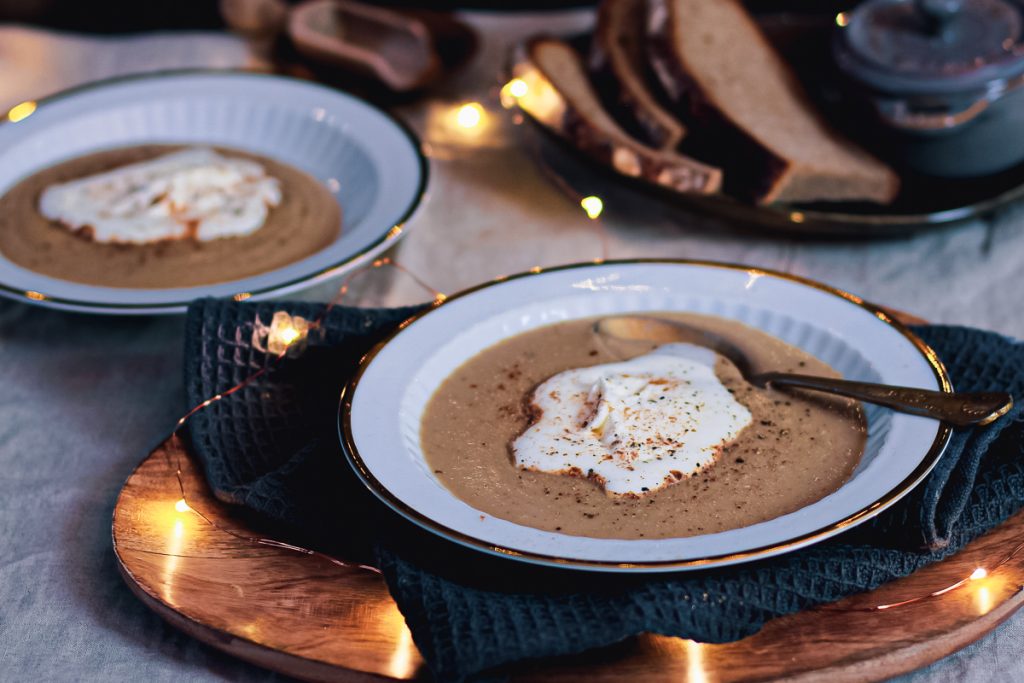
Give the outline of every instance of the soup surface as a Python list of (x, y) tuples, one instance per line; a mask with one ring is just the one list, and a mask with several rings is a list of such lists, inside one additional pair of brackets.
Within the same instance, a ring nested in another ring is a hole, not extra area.
[[(719, 358), (714, 372), (733, 397), (751, 412), (750, 424), (718, 451), (712, 464), (677, 482), (636, 497), (609, 494), (599, 483), (587, 478), (521, 469), (515, 464), (511, 444), (536, 420), (536, 409), (531, 406), (534, 388), (555, 374), (571, 369), (615, 362), (651, 351), (656, 345), (641, 343), (611, 346), (592, 333), (593, 318), (554, 324), (512, 337), (472, 357), (443, 382), (427, 405), (421, 427), (421, 443), (428, 463), (439, 480), (458, 497), (486, 514), (531, 527), (579, 536), (626, 539), (687, 537), (747, 526), (797, 510), (837, 490), (851, 475), (865, 450), (866, 424), (859, 402), (824, 395), (759, 389), (745, 382), (731, 364)], [(748, 355), (755, 371), (776, 370), (839, 377), (828, 365), (774, 337), (734, 321), (692, 314), (650, 313), (656, 316), (679, 319), (724, 336)]]
[(271, 159), (235, 150), (217, 149), (225, 155), (254, 160), (280, 181), (283, 201), (270, 211), (263, 226), (250, 235), (204, 241), (181, 239), (148, 244), (115, 244), (95, 242), (43, 217), (38, 208), (40, 195), (47, 187), (167, 154), (183, 147), (163, 145), (143, 145), (104, 151), (72, 159), (43, 170), (19, 182), (0, 198), (0, 251), (7, 259), (27, 269), (53, 277), (92, 285), (132, 288), (165, 288), (193, 286), (233, 280), (272, 270), (309, 256), (335, 241), (341, 226), (341, 208), (326, 187), (304, 172)]

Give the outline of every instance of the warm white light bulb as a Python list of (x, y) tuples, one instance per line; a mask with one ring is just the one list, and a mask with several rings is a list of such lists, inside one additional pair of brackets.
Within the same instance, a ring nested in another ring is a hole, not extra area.
[(483, 119), (484, 109), (479, 103), (473, 102), (461, 106), (458, 110), (456, 116), (456, 120), (459, 126), (463, 128), (473, 128), (479, 125)]
[(299, 331), (293, 327), (287, 327), (280, 330), (279, 337), (282, 343), (287, 346), (294, 342), (300, 335)]
[(507, 85), (509, 94), (516, 98), (520, 98), (526, 95), (528, 91), (528, 86), (526, 82), (521, 79), (517, 78), (511, 80)]
[(33, 101), (26, 101), (13, 106), (7, 113), (7, 118), (12, 124), (23, 120), (27, 118), (37, 110), (37, 104)]
[(580, 204), (590, 219), (596, 219), (603, 213), (603, 202), (598, 196), (589, 196), (583, 198), (580, 202)]

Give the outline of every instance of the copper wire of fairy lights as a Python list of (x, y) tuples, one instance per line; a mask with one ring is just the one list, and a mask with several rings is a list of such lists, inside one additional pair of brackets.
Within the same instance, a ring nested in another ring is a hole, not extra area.
[[(388, 265), (409, 276), (415, 283), (431, 293), (436, 301), (444, 301), (445, 295), (426, 284), (421, 278), (389, 257), (382, 257), (351, 273), (343, 280), (337, 294), (321, 313), (300, 332), (296, 331), (296, 327), (285, 328), (286, 333), (280, 343), (282, 350), (272, 355), (267, 364), (235, 385), (199, 403), (178, 420), (171, 436), (177, 439), (179, 430), (199, 411), (247, 387), (278, 364), (294, 346), (304, 342), (310, 334), (321, 327), (327, 314), (342, 301), (347, 294), (353, 280), (360, 275)], [(175, 504), (177, 512), (192, 512), (210, 526), (235, 538), (254, 544), (282, 549), (320, 558), (340, 567), (367, 571), (380, 574), (380, 570), (374, 566), (339, 559), (324, 553), (274, 539), (244, 534), (218, 523), (189, 502), (182, 470), (180, 447), (176, 452), (174, 467), (180, 498)]]
[(527, 136), (527, 147), (529, 154), (543, 174), (559, 190), (574, 203), (579, 205), (590, 220), (591, 226), (599, 240), (600, 244), (599, 256), (593, 260), (596, 264), (610, 259), (611, 243), (609, 232), (603, 221), (604, 203), (602, 199), (595, 195), (584, 195), (578, 191), (560, 174), (545, 159), (536, 136), (531, 137)]
[[(179, 450), (176, 456), (175, 473), (181, 497), (175, 504), (176, 511), (193, 513), (211, 527), (238, 539), (254, 544), (282, 549), (320, 558), (342, 568), (363, 570), (378, 574), (382, 573), (379, 569), (371, 565), (343, 560), (324, 553), (285, 542), (263, 537), (246, 535), (225, 526), (219, 524), (188, 502), (181, 467)], [(176, 431), (172, 438), (177, 438)]]
[[(177, 421), (172, 437), (176, 437), (179, 431), (196, 413), (225, 398), (246, 388), (273, 369), (295, 346), (304, 342), (310, 334), (320, 328), (327, 314), (342, 301), (349, 291), (352, 281), (357, 277), (374, 269), (389, 266), (410, 277), (418, 286), (431, 293), (435, 302), (445, 301), (446, 295), (427, 284), (421, 277), (390, 257), (381, 257), (347, 275), (340, 286), (337, 294), (321, 313), (299, 333), (294, 326), (283, 328), (287, 335), (277, 341), (280, 351), (271, 355), (267, 363), (237, 384), (203, 401), (191, 409)], [(273, 539), (242, 534), (232, 529), (222, 526), (189, 503), (181, 467), (179, 449), (175, 466), (175, 473), (181, 497), (176, 504), (179, 512), (192, 512), (212, 527), (241, 540), (256, 544), (284, 549), (312, 556), (317, 556), (341, 567), (365, 570), (380, 573), (377, 568), (367, 565), (349, 562), (303, 547)], [(596, 229), (601, 243), (601, 258), (594, 260), (599, 262), (607, 258), (610, 249), (607, 234), (600, 220), (604, 203), (596, 196), (584, 197), (580, 195), (543, 160), (538, 149), (536, 160), (546, 176), (569, 198), (578, 202)], [(459, 111), (459, 126), (471, 127), (480, 121), (481, 106), (477, 105), (472, 109), (477, 115), (471, 122), (464, 112), (469, 111), (466, 104)], [(280, 312), (274, 315), (283, 315), (292, 320), (286, 313)], [(236, 297), (236, 300), (246, 300), (247, 296)], [(268, 342), (268, 350), (274, 345)]]
[(447, 296), (428, 285), (419, 277), (406, 268), (389, 257), (384, 257), (375, 260), (366, 266), (350, 273), (342, 282), (337, 295), (330, 301), (316, 319), (310, 323), (304, 332), (283, 340), (283, 350), (273, 355), (267, 365), (247, 377), (237, 384), (207, 399), (195, 406), (176, 422), (175, 432), (179, 429), (196, 413), (212, 404), (243, 389), (268, 372), (287, 355), (293, 345), (304, 341), (309, 334), (320, 328), (324, 319), (335, 306), (339, 305), (348, 292), (352, 281), (358, 276), (384, 266), (390, 266), (407, 275), (418, 285), (432, 294), (435, 301), (443, 301)]
[[(281, 350), (273, 354), (267, 364), (237, 384), (207, 399), (195, 406), (179, 419), (171, 436), (177, 439), (179, 430), (197, 413), (214, 403), (244, 389), (271, 370), (297, 345), (303, 343), (311, 333), (320, 328), (327, 314), (342, 301), (347, 294), (354, 279), (372, 270), (388, 266), (406, 275), (419, 286), (432, 294), (435, 302), (445, 301), (446, 295), (430, 286), (411, 270), (389, 257), (382, 257), (348, 274), (341, 283), (337, 294), (317, 317), (300, 334), (293, 331), (282, 340)], [(611, 244), (608, 231), (602, 220), (604, 201), (596, 195), (582, 195), (544, 159), (542, 151), (534, 138), (528, 138), (527, 150), (540, 170), (564, 196), (581, 207), (600, 242), (600, 256), (593, 261), (599, 263), (609, 259)], [(174, 505), (178, 512), (191, 512), (213, 528), (249, 543), (281, 549), (320, 558), (340, 567), (368, 571), (379, 575), (381, 570), (370, 565), (342, 560), (324, 553), (274, 539), (247, 535), (221, 525), (189, 503), (181, 466), (181, 448), (176, 455), (175, 473), (181, 498)], [(979, 566), (969, 575), (943, 588), (895, 602), (862, 607), (847, 607), (824, 605), (818, 608), (827, 611), (882, 611), (918, 603), (945, 595), (976, 581), (987, 577), (1010, 562), (1024, 550), (1024, 540), (1000, 560), (988, 568)], [(531, 272), (540, 272), (541, 267), (534, 267)], [(1023, 591), (1024, 586), (1018, 586), (1016, 593)], [(507, 91), (512, 83), (505, 85)]]
[[(611, 242), (607, 230), (601, 219), (604, 207), (603, 201), (597, 196), (584, 196), (579, 192), (547, 162), (536, 140), (537, 136), (528, 137), (527, 148), (544, 175), (570, 199), (579, 203), (591, 220), (601, 241), (601, 258), (594, 261), (608, 260)], [(823, 609), (832, 609), (838, 611), (881, 611), (913, 604), (944, 595), (977, 580), (985, 578), (1008, 563), (1024, 549), (1024, 542), (1020, 542), (1011, 552), (988, 569), (979, 566), (970, 575), (947, 586), (929, 593), (890, 603), (858, 608), (850, 608), (823, 606)], [(514, 78), (502, 88), (503, 104), (512, 109), (516, 100), (525, 93), (525, 83)], [(516, 112), (517, 125), (522, 122), (523, 113)], [(519, 86), (520, 93), (514, 92), (515, 86)], [(1020, 586), (1017, 592), (1024, 590), (1024, 586)]]
[[(988, 568), (979, 566), (969, 575), (949, 585), (931, 592), (894, 602), (861, 607), (832, 607), (826, 606), (822, 609), (830, 609), (834, 611), (881, 611), (905, 606), (918, 603), (950, 593), (973, 582), (987, 578), (996, 571), (1010, 562), (1024, 549), (1024, 541), (1017, 544), (1008, 554)], [(1024, 584), (1016, 587), (1014, 594), (1024, 591)]]

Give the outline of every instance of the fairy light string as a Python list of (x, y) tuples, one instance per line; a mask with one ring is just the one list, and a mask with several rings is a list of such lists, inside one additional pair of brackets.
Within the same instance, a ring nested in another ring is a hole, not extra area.
[[(590, 219), (601, 242), (601, 258), (594, 261), (598, 262), (609, 259), (610, 247), (610, 238), (606, 227), (601, 219), (604, 209), (604, 201), (596, 195), (585, 196), (577, 190), (547, 162), (536, 140), (539, 136), (527, 136), (527, 149), (541, 171), (561, 192), (573, 202), (577, 202)], [(883, 611), (917, 603), (936, 598), (990, 576), (996, 571), (1010, 562), (1024, 549), (1024, 540), (1010, 552), (996, 563), (987, 568), (979, 566), (969, 575), (949, 585), (925, 594), (894, 602), (857, 608), (835, 607), (826, 605), (821, 608), (839, 611)], [(500, 89), (500, 100), (503, 107), (510, 110), (515, 110), (518, 100), (527, 94), (528, 86), (522, 79), (513, 78)], [(522, 124), (523, 114), (517, 111), (515, 121), (516, 125)], [(1017, 592), (1024, 590), (1024, 586), (1019, 586)]]
[[(848, 608), (844, 607), (838, 608), (826, 606), (823, 608), (835, 611), (882, 611), (915, 604), (947, 594), (969, 585), (973, 582), (988, 578), (1001, 568), (1013, 560), (1024, 548), (1024, 541), (1017, 544), (1008, 554), (989, 567), (979, 566), (969, 575), (951, 584), (928, 593), (893, 602), (861, 607)], [(1013, 594), (1017, 594), (1024, 590), (1024, 585), (1018, 585)]]
[[(181, 446), (179, 442), (177, 450), (177, 459), (175, 473), (181, 498), (176, 501), (175, 510), (181, 513), (190, 512), (218, 531), (225, 533), (235, 538), (255, 545), (259, 545), (286, 550), (309, 556), (317, 557), (330, 563), (343, 568), (361, 570), (381, 574), (379, 569), (371, 565), (343, 560), (321, 552), (274, 539), (244, 534), (226, 526), (221, 525), (194, 506), (188, 503), (180, 460)], [(176, 432), (171, 438), (180, 439)]]
[[(603, 200), (596, 195), (584, 196), (569, 184), (567, 180), (548, 164), (538, 146), (532, 143), (528, 147), (539, 168), (570, 200), (577, 202), (592, 221), (601, 241), (601, 258), (594, 261), (607, 260), (610, 249), (610, 241), (607, 229), (600, 218), (605, 208)], [(988, 577), (997, 570), (1012, 561), (1024, 548), (1024, 540), (1009, 553), (989, 568), (979, 566), (969, 575), (949, 585), (929, 593), (890, 603), (850, 608), (825, 605), (822, 609), (837, 611), (883, 611), (922, 602), (950, 593), (971, 583)], [(517, 84), (518, 79), (513, 79), (502, 88), (503, 104), (511, 102), (526, 93), (522, 90), (526, 84)], [(1017, 592), (1024, 590), (1024, 586), (1019, 586)]]
[[(408, 276), (418, 285), (432, 294), (435, 301), (442, 301), (446, 298), (444, 294), (426, 284), (424, 280), (388, 256), (375, 260), (345, 277), (336, 295), (313, 321), (306, 321), (300, 317), (290, 315), (284, 311), (276, 311), (269, 327), (264, 326), (266, 336), (265, 347), (269, 357), (265, 365), (231, 387), (214, 395), (195, 406), (178, 420), (170, 438), (178, 441), (173, 464), (180, 497), (173, 505), (177, 513), (192, 513), (216, 530), (248, 543), (285, 550), (322, 559), (342, 568), (367, 571), (380, 574), (380, 570), (370, 565), (343, 560), (318, 551), (275, 539), (245, 534), (218, 523), (189, 501), (182, 468), (181, 455), (183, 450), (179, 432), (195, 414), (233, 394), (243, 390), (275, 367), (294, 350), (304, 345), (310, 334), (320, 329), (326, 317), (346, 296), (354, 279), (362, 274), (387, 266), (392, 267)], [(257, 320), (257, 332), (262, 323)]]
[(596, 263), (601, 263), (610, 259), (611, 245), (611, 238), (603, 219), (603, 215), (605, 208), (604, 202), (598, 195), (585, 195), (578, 191), (545, 160), (537, 140), (528, 136), (527, 149), (535, 164), (546, 178), (572, 202), (580, 207), (589, 220), (591, 227), (599, 241), (600, 249), (598, 257), (592, 260)]
[[(320, 329), (328, 313), (346, 297), (355, 278), (374, 269), (389, 266), (406, 275), (419, 286), (432, 294), (435, 301), (440, 302), (446, 300), (446, 295), (427, 284), (423, 279), (406, 267), (389, 257), (382, 257), (351, 273), (342, 281), (337, 294), (315, 320), (308, 322), (282, 311), (276, 311), (269, 327), (258, 321), (254, 341), (263, 343), (269, 358), (263, 366), (235, 385), (208, 398), (192, 408), (177, 421), (172, 437), (179, 438), (178, 433), (194, 415), (210, 406), (246, 388), (268, 373), (279, 363), (306, 342), (310, 334)], [(274, 539), (247, 535), (221, 525), (198, 509), (189, 504), (178, 449), (175, 473), (181, 497), (174, 506), (178, 512), (191, 512), (213, 528), (250, 543), (283, 549), (321, 558), (341, 567), (366, 570), (379, 573), (378, 569), (368, 565), (349, 562), (312, 550)], [(600, 242), (600, 257), (593, 260), (598, 263), (608, 259), (610, 249), (609, 238), (601, 219), (604, 208), (603, 200), (594, 195), (584, 196), (577, 192), (547, 164), (536, 146), (531, 146), (537, 165), (549, 180), (569, 198), (580, 206), (595, 230)], [(455, 113), (457, 124), (463, 128), (475, 128), (483, 119), (483, 108), (478, 102), (460, 106)], [(248, 293), (241, 293), (234, 298), (241, 302), (251, 297)], [(519, 95), (522, 85), (513, 84), (510, 91)], [(265, 333), (265, 342), (258, 333)]]
[[(195, 414), (215, 403), (246, 388), (303, 345), (311, 334), (320, 329), (328, 313), (346, 297), (355, 278), (373, 270), (388, 266), (404, 274), (439, 302), (446, 300), (446, 295), (430, 286), (416, 274), (390, 257), (382, 257), (354, 271), (342, 281), (337, 294), (312, 322), (278, 311), (266, 330), (265, 348), (269, 357), (265, 365), (235, 385), (210, 397), (191, 409), (177, 421), (170, 438), (180, 440), (179, 432)], [(331, 555), (279, 540), (245, 534), (220, 524), (189, 502), (180, 460), (183, 449), (179, 440), (174, 467), (180, 498), (173, 504), (178, 513), (192, 513), (214, 529), (251, 544), (280, 549), (322, 559), (342, 568), (381, 574), (379, 569), (370, 565), (342, 560)], [(609, 259), (611, 248), (610, 237), (602, 218), (605, 208), (604, 202), (598, 195), (584, 195), (578, 191), (545, 160), (538, 144), (532, 139), (527, 148), (537, 167), (563, 195), (582, 209), (600, 243), (600, 256), (592, 260), (597, 264)], [(988, 567), (979, 566), (969, 575), (951, 584), (928, 593), (893, 602), (862, 607), (841, 607), (825, 605), (818, 608), (829, 611), (868, 612), (884, 611), (935, 599), (986, 578), (1009, 563), (1024, 550), (1024, 540), (1000, 560)], [(514, 108), (515, 100), (525, 94), (526, 83), (514, 78), (500, 90), (502, 105), (509, 109)], [(478, 124), (481, 116), (479, 104), (471, 103), (460, 108), (457, 113), (459, 125), (471, 127)], [(247, 293), (235, 296), (239, 302), (250, 297)], [(1024, 591), (1024, 586), (1018, 586), (1016, 593)], [(530, 271), (541, 272), (540, 266)]]

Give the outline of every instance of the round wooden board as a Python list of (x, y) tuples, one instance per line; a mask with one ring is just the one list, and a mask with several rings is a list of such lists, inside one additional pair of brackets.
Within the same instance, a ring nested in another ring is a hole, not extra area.
[[(134, 593), (152, 609), (193, 637), (250, 662), (303, 679), (321, 681), (406, 680), (429, 676), (382, 578), (370, 571), (342, 568), (321, 557), (256, 544), (224, 531), (228, 528), (247, 538), (260, 534), (212, 496), (201, 473), (174, 436), (151, 453), (129, 477), (117, 501), (113, 521), (114, 547), (123, 575)], [(1007, 557), (1024, 538), (1024, 513), (1020, 513), (950, 558), (872, 592), (770, 622), (758, 634), (732, 644), (710, 645), (658, 635), (644, 635), (596, 653), (524, 665), (515, 671), (513, 679), (540, 681), (600, 680), (691, 681), (724, 681), (781, 679), (848, 681), (880, 680), (924, 666), (980, 638), (1018, 609), (1024, 599), (1024, 552), (988, 575), (943, 595), (883, 611), (865, 611), (867, 607), (896, 602), (943, 588)], [(181, 496), (175, 471), (179, 464), (192, 511), (175, 508)]]

